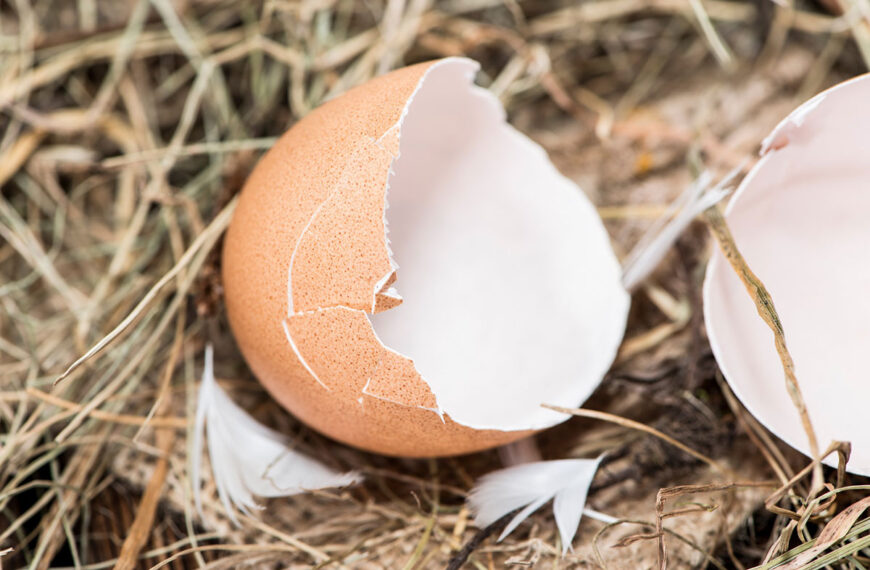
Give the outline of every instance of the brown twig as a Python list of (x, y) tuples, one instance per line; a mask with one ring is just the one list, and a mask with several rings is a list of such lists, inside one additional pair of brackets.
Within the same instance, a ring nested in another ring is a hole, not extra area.
[(503, 530), (511, 520), (517, 511), (512, 511), (479, 531), (451, 558), (446, 570), (459, 570), (463, 566), (474, 551), (490, 536)]
[[(120, 553), (114, 567), (115, 570), (132, 570), (137, 567), (139, 554), (146, 544), (151, 533), (157, 508), (169, 468), (168, 456), (175, 442), (176, 432), (166, 428), (156, 430), (156, 447), (161, 453), (139, 503), (135, 518), (121, 547)], [(155, 413), (155, 419), (164, 418), (171, 410), (171, 403), (169, 386), (177, 363), (181, 354), (185, 326), (184, 312), (180, 312), (178, 317), (175, 338), (164, 371), (163, 381), (157, 399), (158, 404)]]
[(602, 420), (646, 433), (662, 440), (710, 466), (717, 471), (730, 477), (737, 476), (731, 469), (711, 458), (691, 448), (670, 436), (656, 429), (639, 422), (604, 412), (582, 409), (575, 409), (543, 404), (543, 407), (559, 412), (576, 416)]

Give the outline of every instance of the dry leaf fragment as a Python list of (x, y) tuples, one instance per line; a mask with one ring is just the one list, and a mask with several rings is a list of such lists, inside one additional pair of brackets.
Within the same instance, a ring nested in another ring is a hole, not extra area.
[(848, 507), (827, 523), (811, 548), (802, 552), (796, 557), (780, 568), (784, 570), (799, 570), (804, 567), (806, 563), (812, 560), (826, 549), (840, 540), (848, 533), (858, 519), (870, 505), (870, 497), (866, 497)]

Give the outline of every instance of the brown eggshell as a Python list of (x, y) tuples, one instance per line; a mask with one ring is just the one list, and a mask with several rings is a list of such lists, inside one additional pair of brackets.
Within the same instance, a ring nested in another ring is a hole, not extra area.
[[(365, 313), (391, 308), (400, 301), (385, 292), (395, 278), (384, 239), (384, 194), (391, 164), (398, 151), (398, 131), (396, 127), (409, 100), (432, 62), (404, 68), (369, 82), (318, 108), (290, 129), (261, 160), (244, 187), (223, 248), (223, 277), (229, 320), (241, 350), (255, 375), (279, 402), (304, 422), (339, 441), (383, 454), (416, 457), (466, 453), (509, 442), (528, 435), (528, 431), (477, 430), (456, 423), (434, 411), (435, 399), (409, 359), (382, 346)], [(288, 268), (292, 266), (292, 291), (288, 291)]]

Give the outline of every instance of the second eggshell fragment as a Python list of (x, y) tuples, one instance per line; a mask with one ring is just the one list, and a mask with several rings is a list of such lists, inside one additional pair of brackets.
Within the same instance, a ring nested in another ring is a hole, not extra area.
[(591, 394), (611, 364), (622, 337), (629, 301), (620, 281), (620, 269), (595, 208), (574, 184), (557, 172), (542, 149), (506, 123), (503, 109), (493, 94), (472, 85), (477, 63), (457, 57), (404, 68), (372, 81), (319, 108), (285, 134), (254, 171), (244, 189), (224, 247), (224, 279), (229, 319), (242, 351), (255, 374), (279, 402), (310, 425), (335, 438), (366, 449), (392, 455), (431, 456), (469, 452), (508, 442), (567, 418), (540, 405), (578, 406)]
[[(870, 344), (870, 142), (870, 76), (865, 75), (832, 88), (802, 105), (776, 128), (763, 144), (763, 156), (743, 182), (727, 208), (727, 220), (737, 245), (749, 266), (769, 290), (783, 326), (799, 383), (822, 450), (834, 439), (853, 443), (849, 471), (870, 476), (870, 432), (867, 428), (867, 404), (870, 394), (867, 354)], [(721, 252), (716, 252), (708, 268), (704, 289), (706, 326), (714, 354), (727, 380), (747, 409), (780, 438), (809, 456), (809, 445), (799, 416), (787, 392), (783, 371), (770, 328), (760, 319), (753, 301)], [(836, 455), (825, 462), (835, 466)]]

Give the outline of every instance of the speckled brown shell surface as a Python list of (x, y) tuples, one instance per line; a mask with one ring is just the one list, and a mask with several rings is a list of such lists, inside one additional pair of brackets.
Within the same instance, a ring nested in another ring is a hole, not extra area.
[[(458, 454), (489, 448), (528, 435), (526, 431), (477, 430), (456, 423), (437, 411), (434, 396), (409, 359), (381, 345), (365, 313), (387, 309), (395, 301), (384, 293), (394, 277), (384, 242), (384, 200), (391, 164), (398, 151), (398, 125), (407, 104), (432, 62), (401, 69), (369, 82), (318, 108), (291, 128), (261, 160), (246, 183), (225, 240), (223, 255), (223, 279), (229, 320), (239, 346), (252, 371), (277, 401), (305, 423), (342, 442), (383, 454), (416, 457)], [(288, 271), (292, 264), (292, 286), (288, 292)]]

